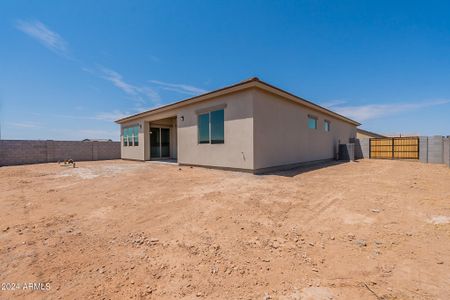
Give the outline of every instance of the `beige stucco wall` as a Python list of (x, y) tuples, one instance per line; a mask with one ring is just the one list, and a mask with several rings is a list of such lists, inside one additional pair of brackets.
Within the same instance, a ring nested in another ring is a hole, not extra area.
[[(284, 99), (279, 96), (258, 89), (255, 91), (254, 104), (254, 165), (255, 169), (260, 169), (277, 166), (334, 158), (336, 149), (338, 143), (348, 143), (350, 138), (356, 137), (356, 126), (347, 123)], [(308, 118), (308, 114), (318, 117), (318, 129), (309, 129), (307, 125)], [(324, 129), (324, 120), (329, 120), (331, 123), (331, 131), (327, 133)]]
[(373, 133), (375, 134), (373, 134), (367, 133), (359, 131), (357, 131), (356, 139), (357, 137), (357, 139), (374, 138), (383, 138), (386, 137), (378, 134)]
[[(122, 135), (121, 140), (122, 159), (150, 160), (150, 155), (149, 129), (152, 124), (171, 125), (167, 122), (167, 118), (177, 117), (171, 127), (171, 156), (177, 159), (179, 163), (186, 164), (253, 170), (253, 131), (252, 108), (253, 90), (245, 90), (225, 95), (207, 101), (191, 104), (187, 106), (151, 115), (138, 121), (122, 124), (121, 135), (124, 128), (138, 123), (142, 125), (139, 134), (139, 147), (123, 147)], [(224, 134), (225, 144), (198, 144), (198, 134), (197, 121), (198, 111), (215, 110), (224, 106)]]
[[(161, 127), (161, 126), (170, 128), (171, 146), (170, 150), (171, 158), (177, 158), (177, 109), (169, 112), (164, 112), (147, 117), (142, 119), (121, 124), (121, 159), (146, 160), (150, 160), (150, 138), (149, 134), (150, 130), (150, 126)], [(139, 146), (123, 146), (123, 128), (140, 124), (139, 135)], [(174, 118), (172, 119), (166, 119), (168, 118)]]
[(374, 137), (360, 132), (357, 132), (357, 136), (355, 136), (359, 139), (368, 138), (372, 138)]
[[(249, 169), (253, 169), (253, 127), (252, 108), (253, 90), (245, 90), (238, 92), (218, 97), (212, 100), (191, 105), (181, 108), (178, 112), (178, 163), (230, 168)], [(198, 110), (213, 109), (226, 105), (224, 109), (224, 144), (198, 144), (198, 133), (197, 122)], [(181, 116), (184, 116), (184, 121), (180, 121)]]
[[(143, 120), (133, 121), (121, 125), (120, 133), (121, 149), (121, 159), (145, 160), (145, 152), (146, 146), (144, 140), (144, 131), (148, 133), (148, 128)], [(123, 146), (123, 128), (131, 126), (135, 126), (136, 125), (140, 125), (139, 132), (139, 146)]]

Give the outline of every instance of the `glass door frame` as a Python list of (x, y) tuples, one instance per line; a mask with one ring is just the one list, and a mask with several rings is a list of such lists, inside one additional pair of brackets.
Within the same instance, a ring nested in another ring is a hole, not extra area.
[[(171, 155), (170, 156), (171, 152), (171, 127), (169, 126), (157, 125), (155, 126), (149, 126), (150, 144), (149, 150), (150, 152), (150, 160), (157, 159), (155, 160), (164, 159), (170, 159)], [(151, 154), (151, 150), (152, 146), (151, 143), (151, 139), (152, 129), (156, 129), (159, 130), (159, 156), (157, 157), (152, 156)], [(169, 139), (169, 147), (168, 145), (169, 155), (167, 156), (162, 156), (162, 129), (168, 129)]]

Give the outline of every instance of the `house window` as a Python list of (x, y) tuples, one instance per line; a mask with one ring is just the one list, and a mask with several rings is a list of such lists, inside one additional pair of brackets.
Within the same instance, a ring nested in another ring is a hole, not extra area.
[(213, 111), (206, 113), (198, 115), (198, 142), (201, 144), (208, 144), (206, 143), (215, 144), (224, 144), (224, 110), (222, 109), (220, 110)]
[(124, 128), (123, 131), (123, 146), (128, 146), (128, 128)]
[(138, 146), (139, 144), (139, 128), (140, 127), (136, 126), (134, 128), (134, 137), (133, 135), (134, 141), (134, 146)]
[(134, 126), (132, 127), (128, 127), (123, 129), (123, 145), (126, 146), (138, 146), (139, 144), (139, 135), (138, 137), (139, 130), (139, 126)]
[(133, 146), (133, 130), (129, 129), (128, 141), (128, 145), (131, 146)]
[(224, 142), (224, 110), (218, 110), (210, 113), (211, 138), (211, 144), (223, 144)]
[(198, 117), (198, 141), (200, 144), (209, 143), (210, 138), (209, 133), (209, 113), (205, 113), (207, 114), (200, 114)]
[(327, 132), (329, 132), (331, 128), (331, 124), (330, 121), (326, 120), (324, 122), (324, 130)]
[(308, 128), (313, 129), (317, 129), (317, 124), (318, 120), (317, 117), (311, 116), (309, 114), (308, 119)]

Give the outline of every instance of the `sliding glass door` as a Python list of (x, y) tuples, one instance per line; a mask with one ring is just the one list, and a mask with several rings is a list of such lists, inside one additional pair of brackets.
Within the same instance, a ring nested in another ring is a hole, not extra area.
[(159, 158), (161, 157), (160, 140), (161, 142), (160, 135), (160, 128), (150, 128), (150, 157), (153, 158)]
[(150, 127), (150, 155), (151, 159), (166, 158), (170, 157), (170, 128), (164, 128)]
[(161, 157), (167, 158), (170, 157), (170, 129), (168, 128), (161, 128)]

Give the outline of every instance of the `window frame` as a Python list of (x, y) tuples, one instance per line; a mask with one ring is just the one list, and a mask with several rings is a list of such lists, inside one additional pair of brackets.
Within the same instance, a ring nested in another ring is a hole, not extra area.
[[(325, 119), (324, 122), (324, 131), (326, 132), (330, 132), (331, 130), (331, 121)], [(328, 128), (327, 126), (328, 124)]]
[[(123, 146), (126, 147), (139, 146), (139, 133), (140, 125), (138, 124), (136, 125), (128, 126), (123, 128), (122, 139), (123, 137)], [(136, 141), (137, 138), (137, 143)]]
[(139, 125), (137, 125), (133, 127), (134, 131), (133, 129), (133, 146), (139, 146)]
[[(308, 115), (307, 122), (307, 126), (310, 130), (311, 129), (317, 130), (318, 128), (318, 117), (313, 115)], [(314, 128), (310, 127), (310, 120), (314, 120), (315, 127)]]
[[(215, 107), (210, 110), (204, 111), (206, 110), (197, 111), (197, 144), (201, 145), (202, 144), (208, 144), (212, 145), (212, 144), (216, 145), (225, 144), (225, 106), (218, 106), (220, 107)], [(215, 141), (213, 143), (212, 136), (212, 121), (211, 114), (219, 111), (223, 111), (223, 140)], [(208, 141), (201, 141), (200, 138), (200, 117), (205, 115), (209, 116), (208, 117)]]
[[(225, 142), (225, 110), (223, 109), (217, 109), (219, 110), (210, 111), (210, 119), (209, 117), (210, 125), (209, 123), (210, 130), (209, 128), (210, 134), (210, 144), (224, 144)], [(221, 140), (213, 139), (213, 117), (212, 119), (213, 113), (218, 113), (221, 112), (221, 124), (220, 128), (222, 132), (222, 138)]]
[(124, 147), (128, 147), (128, 128), (126, 127), (124, 128), (123, 129), (122, 137), (123, 141), (123, 145)]
[[(197, 115), (197, 143), (200, 144), (210, 144), (211, 140), (211, 136), (210, 121), (210, 112), (204, 112), (206, 113), (201, 113)], [(200, 130), (200, 120), (202, 117), (203, 116), (208, 116), (207, 120), (208, 132), (208, 136), (207, 141), (205, 140), (206, 141), (201, 140)]]

